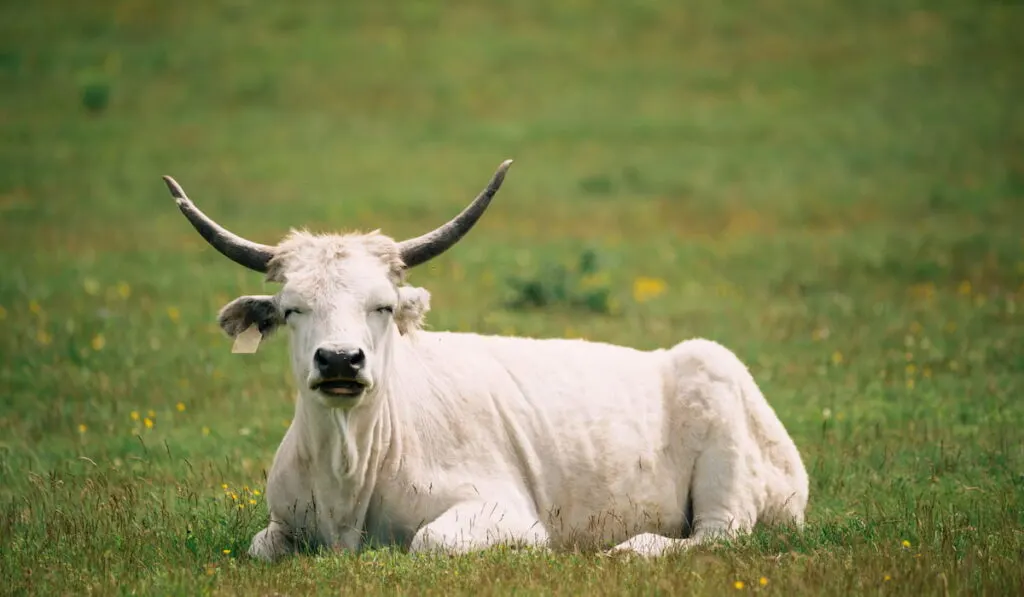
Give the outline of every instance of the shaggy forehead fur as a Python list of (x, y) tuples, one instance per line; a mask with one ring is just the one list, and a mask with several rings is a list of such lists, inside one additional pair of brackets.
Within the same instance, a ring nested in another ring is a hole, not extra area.
[(340, 265), (353, 260), (376, 260), (385, 271), (390, 281), (397, 286), (403, 282), (405, 268), (397, 244), (392, 238), (375, 231), (369, 233), (329, 234), (314, 234), (304, 230), (293, 230), (279, 243), (274, 258), (270, 261), (266, 281), (282, 283), (288, 281), (297, 282), (299, 277), (308, 281), (326, 280), (337, 273)]

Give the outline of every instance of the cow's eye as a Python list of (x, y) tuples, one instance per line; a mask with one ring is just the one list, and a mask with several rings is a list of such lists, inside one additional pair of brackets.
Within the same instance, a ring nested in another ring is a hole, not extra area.
[(384, 305), (376, 308), (375, 311), (379, 313), (388, 314), (393, 314), (394, 310), (394, 307), (390, 305)]
[(287, 320), (290, 315), (297, 314), (301, 314), (301, 310), (297, 308), (289, 308), (284, 310), (284, 318)]

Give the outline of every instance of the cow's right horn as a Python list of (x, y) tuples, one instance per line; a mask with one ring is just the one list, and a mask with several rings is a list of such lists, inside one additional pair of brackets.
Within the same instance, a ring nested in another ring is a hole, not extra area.
[(275, 252), (273, 247), (249, 241), (223, 228), (197, 208), (186, 195), (180, 185), (171, 176), (163, 176), (164, 181), (182, 213), (205, 240), (222, 254), (240, 265), (261, 273), (267, 273), (269, 263)]

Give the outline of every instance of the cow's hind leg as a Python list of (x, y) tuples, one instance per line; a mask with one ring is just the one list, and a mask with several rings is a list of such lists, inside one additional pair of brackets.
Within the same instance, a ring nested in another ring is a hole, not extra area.
[(702, 453), (695, 465), (691, 488), (693, 515), (692, 533), (686, 538), (672, 538), (650, 533), (639, 534), (614, 547), (610, 553), (629, 553), (649, 557), (656, 557), (672, 551), (680, 551), (711, 541), (730, 538), (752, 529), (756, 516), (756, 508), (740, 474), (736, 451), (717, 446)]
[(497, 502), (480, 500), (460, 503), (446, 511), (436, 519), (422, 527), (415, 535), (410, 546), (411, 552), (437, 551), (452, 553), (464, 553), (486, 549), (501, 544), (515, 546), (546, 546), (548, 542), (548, 533), (536, 516), (526, 515), (515, 509), (506, 507)]
[(656, 556), (673, 549), (683, 549), (718, 538), (728, 538), (750, 530), (757, 520), (764, 496), (764, 480), (758, 463), (760, 457), (751, 441), (745, 414), (745, 406), (741, 392), (746, 370), (731, 352), (716, 343), (700, 340), (683, 342), (673, 349), (673, 363), (680, 407), (690, 421), (704, 419), (706, 427), (690, 438), (698, 437), (700, 444), (688, 447), (698, 451), (690, 481), (690, 496), (693, 508), (692, 534), (686, 539), (670, 538), (648, 533), (636, 536), (615, 547), (612, 551), (626, 551), (649, 556)]

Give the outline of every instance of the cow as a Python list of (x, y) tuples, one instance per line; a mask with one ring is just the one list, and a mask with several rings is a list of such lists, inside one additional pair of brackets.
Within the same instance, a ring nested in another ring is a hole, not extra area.
[(512, 337), (424, 330), (431, 293), (406, 283), (407, 271), (444, 253), (467, 234), (491, 203), (512, 161), (506, 159), (477, 198), (452, 220), (421, 236), (397, 241), (377, 231), (319, 235), (294, 227), (278, 245), (264, 245), (233, 234), (200, 211), (171, 176), (162, 177), (182, 213), (205, 240), (225, 257), (281, 286), (275, 295), (240, 296), (221, 307), (219, 327), (232, 339), (246, 333), (262, 339), (281, 327), (288, 330), (291, 366), (298, 389), (294, 416), (273, 458), (265, 487), (270, 523), (252, 538), (248, 555), (271, 562), (289, 554), (393, 546), (408, 552), (469, 553), (493, 547), (582, 550), (650, 557), (750, 532), (756, 523), (803, 528), (809, 480), (797, 448), (743, 362), (722, 344), (703, 338), (688, 339), (668, 348), (647, 350), (582, 339)]

